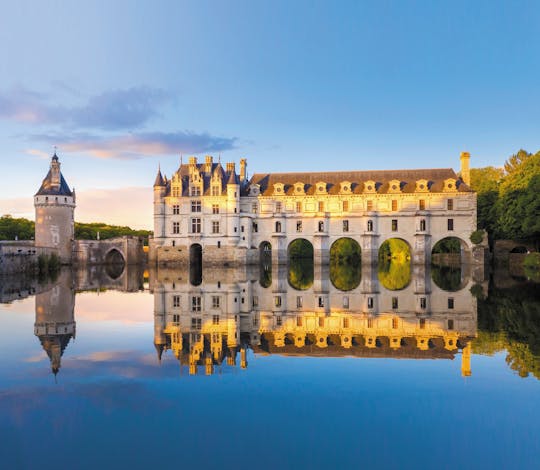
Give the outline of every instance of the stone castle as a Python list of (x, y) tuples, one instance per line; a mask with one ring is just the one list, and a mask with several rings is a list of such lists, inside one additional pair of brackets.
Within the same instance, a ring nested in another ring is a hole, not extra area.
[(150, 243), (150, 261), (162, 265), (173, 263), (186, 264), (202, 256), (203, 263), (233, 265), (257, 262), (263, 253), (272, 253), (272, 263), (286, 263), (289, 244), (297, 239), (305, 239), (314, 247), (314, 263), (327, 263), (332, 244), (341, 238), (351, 238), (361, 246), (363, 264), (374, 262), (381, 244), (389, 238), (400, 238), (409, 244), (413, 264), (429, 264), (432, 248), (438, 241), (452, 236), (460, 240), (465, 262), (477, 260), (475, 247), (470, 240), (471, 233), (476, 230), (476, 194), (470, 188), (469, 152), (461, 154), (460, 177), (451, 169), (282, 173), (257, 173), (248, 179), (246, 159), (240, 160), (240, 172), (236, 171), (235, 163), (227, 163), (225, 167), (208, 155), (202, 164), (193, 156), (187, 164), (182, 164), (169, 180), (159, 169), (154, 184), (154, 236)]

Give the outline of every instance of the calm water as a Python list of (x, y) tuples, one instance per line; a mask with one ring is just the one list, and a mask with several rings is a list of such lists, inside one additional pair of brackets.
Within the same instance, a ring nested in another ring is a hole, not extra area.
[(218, 468), (340, 468), (365, 466), (413, 468), (538, 468), (540, 453), (540, 300), (538, 285), (500, 274), (488, 281), (464, 269), (412, 270), (299, 266), (288, 269), (267, 266), (260, 270), (209, 270), (202, 273), (167, 270), (147, 273), (94, 270), (72, 273), (63, 271), (56, 280), (1, 279), (0, 297), (0, 452), (3, 468), (145, 468), (149, 467)]

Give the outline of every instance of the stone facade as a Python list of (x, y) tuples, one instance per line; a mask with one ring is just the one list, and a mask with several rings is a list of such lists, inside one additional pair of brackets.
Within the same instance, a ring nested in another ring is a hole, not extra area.
[(450, 236), (460, 239), (465, 261), (474, 261), (470, 255), (474, 248), (468, 237), (476, 228), (476, 195), (469, 187), (469, 153), (461, 153), (461, 177), (451, 169), (254, 174), (248, 181), (246, 159), (241, 159), (239, 175), (233, 163), (227, 163), (225, 168), (208, 156), (202, 164), (193, 157), (168, 179), (159, 170), (154, 185), (154, 237), (150, 244), (150, 261), (160, 264), (188, 263), (194, 246), (201, 247), (203, 263), (236, 265), (258, 261), (261, 247), (271, 246), (272, 261), (279, 264), (286, 262), (289, 243), (298, 238), (306, 239), (314, 246), (315, 263), (327, 263), (332, 243), (343, 237), (352, 238), (361, 245), (363, 262), (375, 262), (381, 243), (390, 238), (401, 238), (409, 244), (414, 264), (429, 264), (432, 247), (440, 240)]

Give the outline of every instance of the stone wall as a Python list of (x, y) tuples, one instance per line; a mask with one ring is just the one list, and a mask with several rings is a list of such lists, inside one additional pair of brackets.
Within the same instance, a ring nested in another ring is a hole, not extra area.
[(53, 248), (35, 247), (33, 241), (23, 241), (19, 242), (0, 242), (0, 274), (6, 274), (30, 272), (36, 272), (38, 265), (38, 259), (40, 255), (50, 256), (53, 254), (58, 254), (57, 250)]

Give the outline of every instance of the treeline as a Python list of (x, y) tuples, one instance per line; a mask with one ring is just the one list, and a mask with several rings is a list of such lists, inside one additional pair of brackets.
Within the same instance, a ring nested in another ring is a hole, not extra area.
[(511, 156), (505, 163), (504, 168), (491, 167), (471, 169), (471, 186), (478, 194), (478, 228), (487, 230), (491, 239), (520, 239), (532, 241), (538, 249), (540, 245), (540, 151), (534, 154), (521, 150), (516, 154)]
[[(75, 238), (85, 240), (98, 238), (98, 232), (100, 240), (129, 235), (134, 236), (141, 236), (146, 238), (154, 232), (146, 230), (135, 230), (127, 226), (118, 226), (101, 223), (85, 223), (75, 222)], [(35, 228), (34, 222), (24, 218), (14, 218), (9, 215), (5, 215), (0, 218), (0, 240), (30, 240), (34, 238)]]

